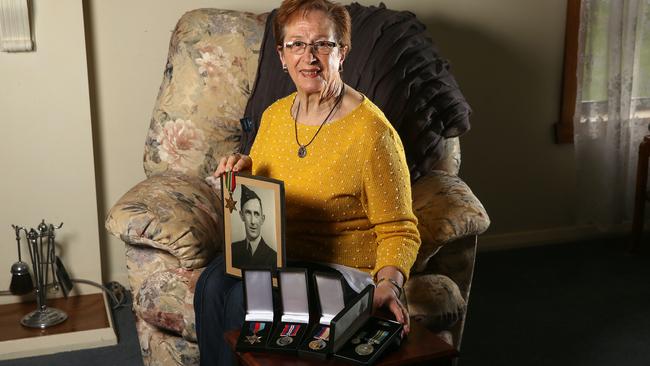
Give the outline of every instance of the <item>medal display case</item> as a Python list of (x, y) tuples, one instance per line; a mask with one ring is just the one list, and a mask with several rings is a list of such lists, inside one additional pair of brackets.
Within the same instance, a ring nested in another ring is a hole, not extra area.
[(286, 268), (278, 270), (278, 281), (280, 293), (282, 311), (279, 322), (275, 325), (268, 342), (267, 347), (270, 350), (279, 352), (296, 353), (308, 329), (310, 320), (308, 290), (308, 277), (306, 269), (292, 269)]
[(393, 346), (397, 346), (401, 340), (400, 335), (402, 324), (394, 321), (371, 316), (374, 291), (374, 286), (370, 285), (365, 289), (331, 322), (334, 358), (361, 365), (370, 365), (374, 363), (388, 350)]
[(315, 285), (317, 295), (318, 313), (318, 320), (314, 326), (308, 331), (298, 351), (298, 356), (325, 359), (333, 352), (332, 344), (334, 340), (331, 336), (331, 324), (333, 319), (345, 308), (343, 288), (343, 278), (339, 275), (321, 272), (314, 272), (312, 278)]
[(237, 352), (258, 351), (262, 351), (266, 349), (266, 345), (270, 335), (274, 319), (274, 311), (272, 291), (272, 270), (242, 269), (244, 296), (244, 300), (246, 309), (245, 320), (238, 338), (236, 348)]

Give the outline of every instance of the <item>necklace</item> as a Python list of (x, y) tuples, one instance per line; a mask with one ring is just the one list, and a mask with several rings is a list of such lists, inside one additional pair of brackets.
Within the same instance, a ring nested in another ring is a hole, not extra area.
[(297, 120), (300, 108), (300, 102), (298, 102), (297, 108), (296, 115), (294, 119), (294, 124), (295, 138), (296, 142), (299, 146), (298, 151), (298, 156), (303, 159), (307, 154), (307, 148), (314, 140), (324, 125), (337, 107), (342, 101), (343, 96), (345, 91), (345, 85), (344, 83), (341, 92), (337, 98), (334, 105), (326, 117), (320, 125), (318, 129), (312, 138), (304, 145), (299, 142), (297, 130)]

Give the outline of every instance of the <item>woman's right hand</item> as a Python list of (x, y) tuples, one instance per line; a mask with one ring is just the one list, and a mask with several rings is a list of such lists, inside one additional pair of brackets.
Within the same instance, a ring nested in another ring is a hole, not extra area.
[(244, 155), (236, 153), (227, 157), (223, 157), (220, 161), (218, 166), (216, 170), (213, 174), (215, 177), (219, 177), (226, 173), (231, 171), (236, 172), (240, 172), (252, 169), (252, 160), (249, 155)]

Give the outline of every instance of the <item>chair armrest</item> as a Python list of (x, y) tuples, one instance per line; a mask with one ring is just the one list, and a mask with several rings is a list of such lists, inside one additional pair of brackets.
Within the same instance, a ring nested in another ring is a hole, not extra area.
[(444, 245), (461, 238), (480, 234), (486, 231), (490, 224), (490, 220), (483, 206), (470, 189), (459, 177), (442, 171), (434, 171), (421, 178), (413, 185), (413, 204), (414, 212), (418, 219), (418, 229), (421, 236), (422, 244), (412, 271), (422, 271), (431, 257)]
[(139, 183), (118, 200), (109, 212), (105, 225), (108, 231), (128, 244), (149, 246), (166, 251), (179, 259), (182, 268), (199, 268), (205, 266), (223, 246), (222, 215), (221, 200), (215, 191), (200, 178), (171, 173), (166, 173), (153, 176)]

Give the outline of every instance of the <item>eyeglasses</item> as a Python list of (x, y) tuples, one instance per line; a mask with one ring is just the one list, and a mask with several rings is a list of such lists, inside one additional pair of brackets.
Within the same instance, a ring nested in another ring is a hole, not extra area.
[(288, 49), (292, 53), (296, 55), (301, 55), (306, 51), (307, 46), (311, 46), (315, 52), (321, 55), (328, 55), (332, 52), (334, 48), (338, 46), (337, 43), (329, 41), (316, 41), (312, 43), (308, 43), (301, 41), (292, 41), (284, 43), (284, 48)]

